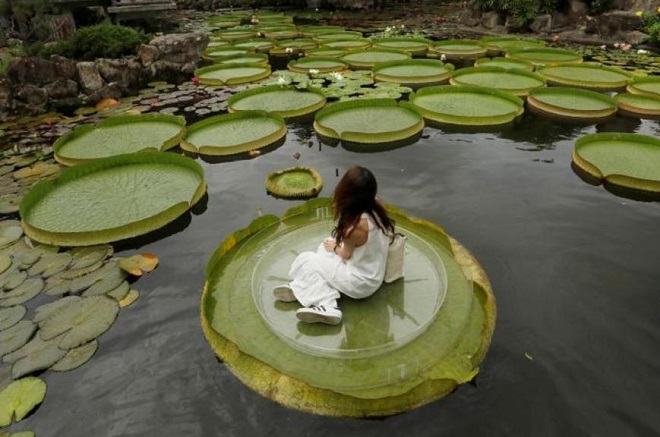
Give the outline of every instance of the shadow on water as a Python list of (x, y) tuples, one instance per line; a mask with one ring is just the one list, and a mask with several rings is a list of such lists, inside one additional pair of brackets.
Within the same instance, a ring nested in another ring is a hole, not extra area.
[(587, 172), (573, 162), (571, 162), (571, 168), (576, 175), (584, 182), (593, 186), (598, 186), (602, 185), (605, 190), (619, 197), (642, 202), (651, 202), (660, 201), (660, 193), (646, 191), (612, 184), (606, 181), (600, 179)]
[(194, 159), (198, 158), (205, 162), (212, 164), (232, 162), (254, 159), (256, 157), (274, 151), (286, 143), (286, 137), (285, 137), (270, 145), (256, 149), (253, 151), (247, 151), (242, 153), (223, 156), (216, 156), (199, 154), (181, 149), (176, 149), (186, 156)]

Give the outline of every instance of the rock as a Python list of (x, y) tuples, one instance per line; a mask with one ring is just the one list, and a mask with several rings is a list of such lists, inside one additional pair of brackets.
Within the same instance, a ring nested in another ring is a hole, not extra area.
[(142, 76), (142, 68), (139, 62), (134, 59), (125, 58), (123, 59), (100, 59), (95, 62), (99, 73), (104, 80), (108, 83), (115, 82), (124, 89), (126, 93), (137, 93), (140, 87)]
[(481, 18), (480, 22), (482, 26), (488, 29), (492, 29), (498, 26), (503, 24), (503, 20), (497, 12), (493, 11), (490, 11), (483, 14)]
[(537, 33), (547, 33), (551, 31), (552, 27), (552, 16), (549, 14), (544, 14), (536, 17), (533, 21), (529, 26), (531, 30)]
[(122, 87), (118, 83), (114, 82), (110, 83), (98, 90), (88, 96), (88, 104), (94, 105), (100, 101), (107, 98), (111, 98), (116, 100), (120, 99), (123, 93)]
[(160, 36), (153, 39), (148, 45), (156, 46), (160, 53), (158, 60), (172, 63), (183, 64), (191, 62), (198, 62), (209, 41), (208, 35), (201, 32), (193, 32), (184, 34), (172, 34)]
[(79, 91), (77, 82), (69, 79), (61, 78), (56, 81), (46, 85), (44, 89), (46, 92), (49, 99), (63, 99), (77, 96)]
[(586, 3), (580, 0), (569, 0), (569, 6), (567, 12), (567, 18), (569, 25), (577, 23), (583, 20), (588, 13), (588, 7)]
[(568, 21), (567, 16), (563, 14), (558, 12), (554, 12), (551, 17), (552, 29), (555, 30), (563, 28), (566, 26)]
[(13, 89), (8, 78), (0, 76), (0, 120), (4, 120), (10, 113), (13, 108)]
[(622, 39), (626, 42), (634, 46), (642, 44), (648, 41), (650, 37), (648, 34), (638, 31), (630, 31), (622, 35)]
[[(179, 64), (161, 60), (152, 63), (148, 69), (147, 78), (148, 81), (163, 81), (174, 84), (179, 84), (191, 79), (192, 74), (182, 71), (182, 66)], [(195, 63), (191, 63), (190, 64), (195, 65)]]
[(18, 57), (10, 60), (7, 71), (7, 75), (13, 83), (22, 85), (25, 84), (31, 84), (39, 87), (56, 80), (61, 76), (61, 72), (58, 68), (56, 63), (37, 57)]
[(105, 83), (99, 73), (95, 63), (93, 62), (78, 62), (76, 65), (78, 72), (82, 91), (87, 94), (93, 93), (101, 89), (105, 84)]
[(640, 28), (643, 20), (633, 12), (619, 11), (614, 11), (601, 14), (598, 20), (598, 32), (605, 37), (612, 37), (622, 32), (634, 31)]
[(470, 27), (474, 27), (480, 25), (481, 19), (481, 14), (478, 10), (469, 8), (462, 8), (458, 14), (457, 18), (460, 23), (465, 26)]
[(142, 44), (138, 49), (137, 55), (140, 61), (143, 66), (149, 66), (159, 58), (160, 54), (160, 50), (155, 45)]
[(45, 111), (46, 106), (48, 99), (48, 95), (44, 89), (31, 84), (26, 84), (20, 88), (16, 94), (17, 99), (25, 103), (29, 112), (33, 114), (37, 114)]
[(57, 55), (53, 55), (49, 58), (51, 62), (55, 63), (57, 71), (59, 72), (59, 77), (64, 79), (77, 80), (78, 74), (75, 62), (67, 58)]
[(657, 0), (614, 0), (612, 6), (612, 10), (629, 11), (636, 12), (638, 11), (655, 12), (658, 5)]

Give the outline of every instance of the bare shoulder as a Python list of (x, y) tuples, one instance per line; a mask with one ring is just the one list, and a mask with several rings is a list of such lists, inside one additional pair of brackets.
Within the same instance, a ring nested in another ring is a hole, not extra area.
[(356, 227), (352, 229), (346, 240), (349, 243), (356, 247), (365, 244), (368, 238), (369, 232), (369, 227), (367, 219), (361, 218), (358, 223)]

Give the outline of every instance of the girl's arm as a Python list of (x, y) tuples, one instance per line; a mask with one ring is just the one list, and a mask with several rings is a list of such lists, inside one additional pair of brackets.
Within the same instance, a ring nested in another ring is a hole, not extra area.
[(346, 260), (350, 259), (355, 248), (361, 246), (367, 242), (368, 236), (368, 224), (366, 219), (360, 219), (357, 226), (351, 230), (348, 236), (343, 241), (342, 247), (337, 245), (334, 240), (326, 240), (324, 243), (326, 250), (336, 252), (342, 259)]

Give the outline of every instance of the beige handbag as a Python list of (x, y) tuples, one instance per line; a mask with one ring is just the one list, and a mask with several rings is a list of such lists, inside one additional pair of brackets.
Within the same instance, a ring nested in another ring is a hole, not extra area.
[(407, 238), (404, 234), (396, 233), (392, 237), (392, 239), (389, 245), (386, 266), (384, 281), (386, 283), (391, 283), (403, 277), (403, 273), (405, 249)]

